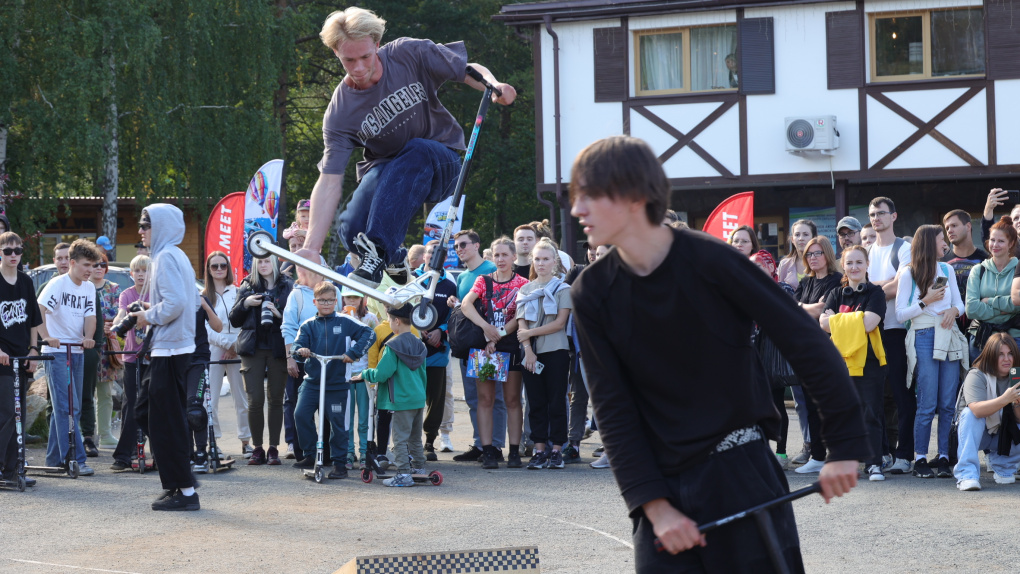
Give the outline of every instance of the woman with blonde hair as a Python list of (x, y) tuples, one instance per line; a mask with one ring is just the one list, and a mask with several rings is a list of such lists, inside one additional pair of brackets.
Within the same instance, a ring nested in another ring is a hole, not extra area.
[(840, 284), (843, 277), (831, 243), (826, 236), (816, 236), (808, 241), (801, 257), (806, 272), (796, 288), (795, 296), (801, 307), (815, 319), (819, 318), (824, 308), (824, 301), (827, 294), (834, 288)]

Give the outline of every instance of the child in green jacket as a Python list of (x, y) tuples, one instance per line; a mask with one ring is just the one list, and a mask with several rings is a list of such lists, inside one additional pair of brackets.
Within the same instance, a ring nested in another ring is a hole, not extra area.
[(378, 384), (378, 409), (393, 411), (391, 425), (391, 436), (394, 444), (393, 451), (398, 473), (392, 478), (384, 480), (385, 486), (414, 486), (411, 473), (421, 473), (425, 460), (422, 440), (426, 382), (425, 362), (427, 351), (422, 341), (411, 333), (410, 317), (412, 305), (406, 304), (399, 308), (387, 308), (389, 323), (394, 335), (385, 345), (377, 367), (363, 370), (360, 376), (366, 381)]

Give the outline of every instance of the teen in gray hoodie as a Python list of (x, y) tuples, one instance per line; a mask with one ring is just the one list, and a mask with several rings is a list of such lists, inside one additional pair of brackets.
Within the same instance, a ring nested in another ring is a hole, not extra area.
[(154, 457), (158, 460), (158, 468), (164, 493), (152, 505), (153, 510), (196, 510), (200, 508), (190, 461), (190, 444), (184, 412), (186, 403), (186, 373), (191, 363), (191, 355), (195, 350), (195, 319), (198, 303), (194, 272), (189, 259), (178, 246), (184, 237), (185, 225), (181, 210), (169, 204), (153, 204), (143, 210), (139, 225), (143, 243), (150, 247), (151, 257), (145, 289), (149, 295), (150, 307), (130, 314), (137, 318), (139, 327), (151, 326), (149, 335), (151, 358), (147, 376), (142, 382), (137, 401), (138, 423), (149, 437)]

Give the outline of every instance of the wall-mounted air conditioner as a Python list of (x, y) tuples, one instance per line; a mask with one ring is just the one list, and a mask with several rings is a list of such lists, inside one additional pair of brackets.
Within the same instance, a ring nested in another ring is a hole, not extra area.
[(800, 117), (789, 117), (785, 118), (786, 129), (785, 134), (787, 151), (793, 153), (799, 153), (811, 151), (830, 152), (839, 147), (839, 133), (836, 126), (836, 117), (832, 115), (824, 116)]

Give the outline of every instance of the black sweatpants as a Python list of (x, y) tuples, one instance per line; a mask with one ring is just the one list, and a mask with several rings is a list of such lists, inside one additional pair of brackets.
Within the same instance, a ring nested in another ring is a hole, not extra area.
[(137, 420), (137, 399), (140, 383), (138, 373), (140, 367), (142, 376), (146, 374), (147, 366), (138, 361), (125, 363), (125, 371), (123, 379), (124, 389), (121, 412), (121, 430), (117, 445), (113, 454), (113, 459), (129, 465), (137, 450), (137, 435), (139, 426)]
[(523, 380), (530, 406), (531, 442), (559, 445), (567, 444), (567, 406), (566, 395), (569, 376), (569, 355), (567, 350), (558, 350), (537, 354), (537, 361), (544, 364), (544, 369), (541, 374), (536, 374), (523, 369)]
[[(2, 474), (8, 478), (12, 477), (16, 469), (18, 456), (18, 437), (15, 419), (14, 388), (14, 376), (2, 376), (0, 380), (0, 464), (2, 464)], [(23, 433), (27, 433), (27, 426), (25, 418), (27, 410), (26, 400), (27, 389), (31, 382), (31, 375), (18, 367), (21, 372), (19, 380), (20, 387), (20, 408)]]
[(432, 444), (437, 437), (445, 411), (446, 383), (446, 367), (426, 367), (427, 384), (426, 389), (426, 407), (423, 427), (426, 444)]
[(99, 348), (83, 349), (83, 381), (82, 400), (79, 406), (81, 413), (79, 430), (84, 438), (91, 439), (96, 431), (96, 388), (100, 363)]
[(190, 459), (191, 451), (185, 414), (187, 373), (192, 361), (191, 354), (166, 357), (153, 357), (139, 389), (137, 405), (138, 425), (149, 437), (151, 449), (157, 465), (163, 490), (193, 487), (195, 483)]
[[(206, 373), (206, 365), (202, 364), (191, 364), (188, 368), (186, 376), (187, 392), (187, 400), (185, 404), (185, 409), (192, 399), (197, 397), (201, 389), (205, 379)], [(188, 427), (189, 449), (193, 443), (195, 447), (195, 451), (204, 451), (208, 445), (208, 423), (199, 429), (192, 429), (189, 423)], [(200, 359), (208, 362), (208, 357)], [(204, 399), (203, 402), (203, 408), (205, 408)], [(192, 361), (196, 360), (192, 357)]]
[(779, 433), (779, 437), (777, 441), (776, 454), (786, 454), (788, 432), (790, 419), (785, 404), (785, 400), (786, 386), (777, 388), (772, 388), (772, 394), (774, 403), (780, 415), (781, 419)]
[[(688, 517), (700, 524), (723, 518), (786, 494), (790, 490), (785, 476), (766, 440), (758, 440), (711, 456), (704, 462), (673, 476), (666, 477), (671, 503)], [(753, 518), (739, 520), (709, 532), (706, 536), (707, 546), (694, 548), (676, 555), (656, 551), (654, 544), (655, 535), (651, 521), (639, 510), (632, 519), (636, 572), (640, 574), (713, 573), (719, 572), (764, 574), (774, 572), (766, 545)], [(786, 562), (791, 572), (804, 572), (792, 504), (787, 504), (769, 511)]]

